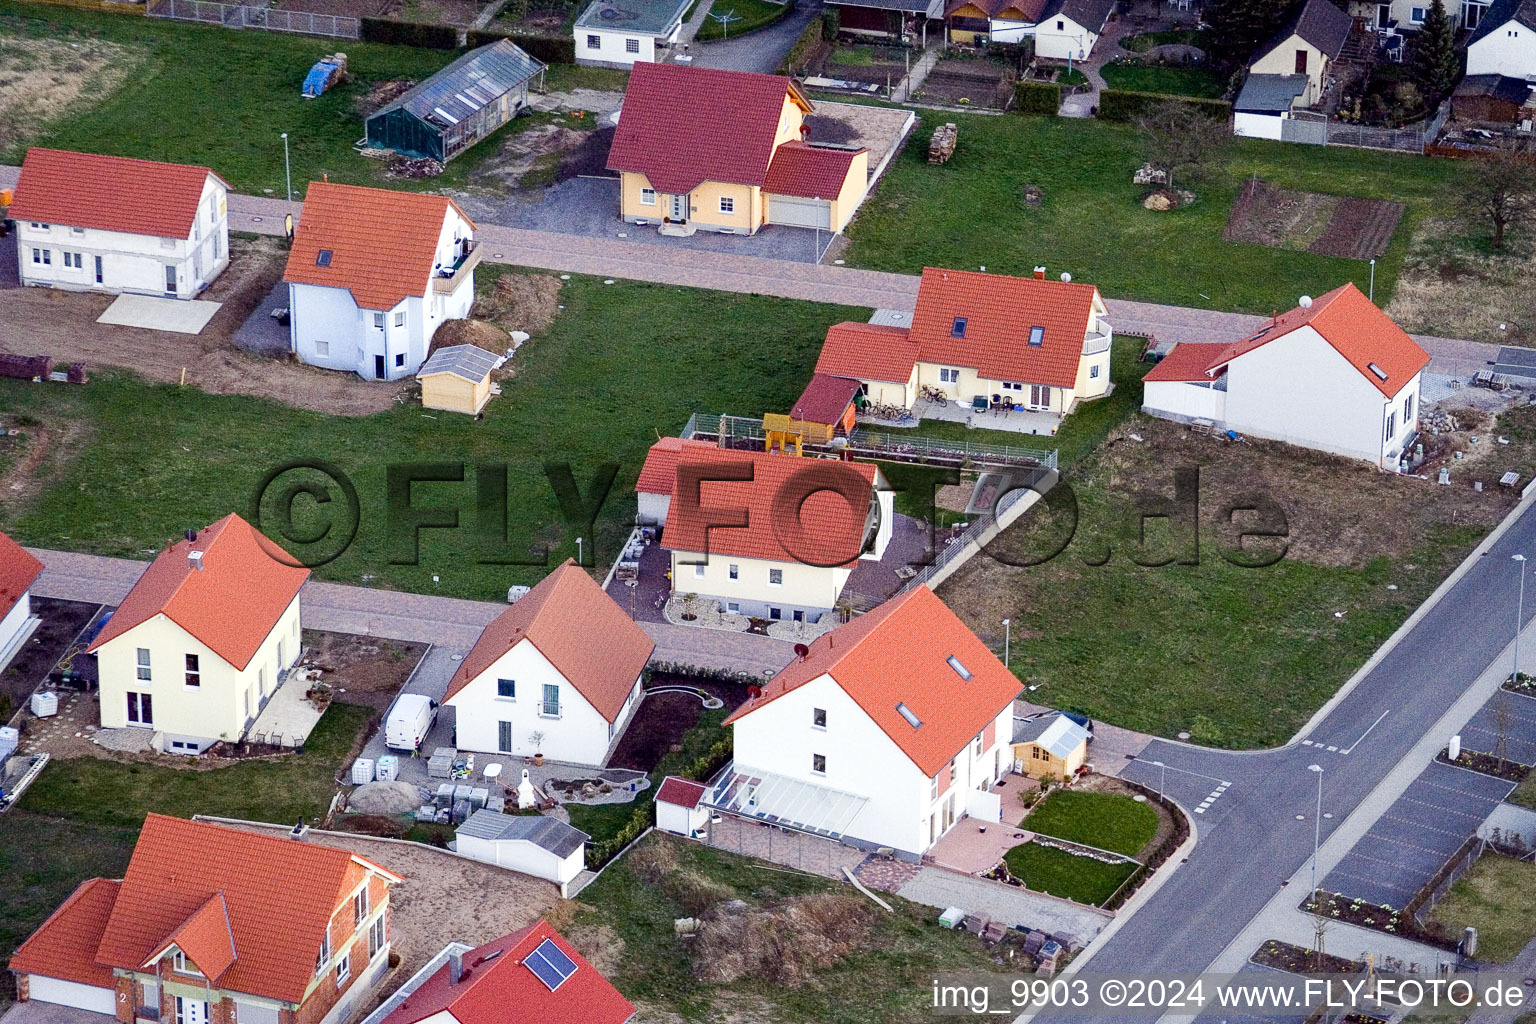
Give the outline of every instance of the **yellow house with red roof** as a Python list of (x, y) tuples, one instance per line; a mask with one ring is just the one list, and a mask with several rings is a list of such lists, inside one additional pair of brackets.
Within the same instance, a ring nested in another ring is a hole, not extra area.
[(98, 662), (101, 727), (144, 729), (156, 750), (198, 755), (216, 742), (239, 742), (281, 684), (301, 651), (299, 593), (310, 572), (233, 513), (200, 532), (192, 531), (160, 552), (105, 623), (88, 650)]
[(768, 223), (841, 232), (864, 197), (868, 182), (868, 152), (863, 148), (812, 143), (804, 117), (815, 109), (793, 80), (782, 76), (697, 68), (675, 64), (638, 63), (631, 73), (607, 166), (621, 178), (620, 215), (626, 223), (657, 224), (667, 233), (690, 234), (697, 229), (751, 235)]

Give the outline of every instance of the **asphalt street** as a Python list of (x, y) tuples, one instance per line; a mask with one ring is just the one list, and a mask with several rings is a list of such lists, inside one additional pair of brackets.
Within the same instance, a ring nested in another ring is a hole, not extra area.
[[(1155, 740), (1121, 775), (1165, 791), (1192, 812), (1200, 838), (1187, 862), (1091, 956), (1086, 971), (1146, 974), (1198, 973), (1209, 966), (1312, 855), (1319, 777), (1309, 766), (1322, 766), (1322, 836), (1324, 841), (1408, 753), (1513, 640), (1521, 569), (1511, 555), (1536, 551), (1536, 506), (1527, 509), (1469, 570), (1375, 666), (1300, 742), (1278, 750), (1248, 753), (1207, 750)], [(1527, 623), (1536, 609), (1535, 599), (1524, 608)], [(1134, 1020), (1130, 1017), (1103, 1016), (1104, 1021)]]

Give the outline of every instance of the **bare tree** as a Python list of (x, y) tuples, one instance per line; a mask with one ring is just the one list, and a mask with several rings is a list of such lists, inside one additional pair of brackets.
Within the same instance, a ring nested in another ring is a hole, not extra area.
[(1491, 224), (1493, 231), (1492, 244), (1495, 249), (1504, 248), (1506, 229), (1518, 226), (1536, 217), (1536, 159), (1527, 153), (1501, 152), (1483, 158), (1468, 161), (1462, 175), (1463, 204), (1468, 213)]
[(1207, 163), (1222, 154), (1230, 143), (1230, 135), (1226, 123), (1222, 120), (1208, 116), (1191, 103), (1174, 100), (1159, 103), (1149, 109), (1137, 122), (1142, 135), (1145, 159), (1155, 168), (1167, 173), (1168, 187), (1173, 188), (1175, 172), (1187, 169), (1191, 177), (1197, 178), (1202, 174)]

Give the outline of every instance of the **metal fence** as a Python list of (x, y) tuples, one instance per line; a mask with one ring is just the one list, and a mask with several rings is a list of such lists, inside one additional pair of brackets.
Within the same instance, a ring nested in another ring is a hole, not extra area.
[(985, 513), (971, 522), (963, 532), (959, 534), (936, 553), (934, 561), (905, 583), (898, 593), (905, 593), (920, 585), (936, 586), (960, 567), (1024, 512), (1019, 504), (1034, 496), (1043, 495), (1055, 481), (1051, 474), (1042, 471), (1040, 479), (1036, 484), (1038, 490), (1014, 489), (1003, 495), (994, 512)]
[(1292, 116), (1281, 121), (1281, 137), (1283, 141), (1306, 144), (1337, 145), (1419, 153), (1423, 153), (1426, 140), (1425, 126), (1413, 126), (1400, 129), (1391, 129), (1341, 123), (1322, 118), (1315, 119)]
[(360, 18), (349, 17), (300, 11), (276, 10), (259, 5), (221, 2), (217, 0), (150, 0), (144, 11), (150, 17), (220, 25), (237, 29), (249, 28), (268, 31), (352, 40), (360, 38)]
[(1413, 898), (1405, 909), (1409, 912), (1418, 926), (1422, 928), (1427, 924), (1437, 903), (1441, 900), (1455, 882), (1473, 866), (1489, 846), (1488, 842), (1474, 835), (1468, 839), (1446, 862), (1436, 874)]

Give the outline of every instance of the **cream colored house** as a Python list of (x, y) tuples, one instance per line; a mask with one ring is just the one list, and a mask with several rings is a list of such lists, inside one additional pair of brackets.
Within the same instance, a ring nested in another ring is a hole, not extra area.
[(466, 344), (436, 349), (423, 365), (417, 376), (422, 388), (422, 404), (424, 408), (458, 412), (475, 415), (481, 412), (495, 391), (490, 373), (501, 364), (502, 359), (474, 345)]
[(239, 742), (281, 684), (301, 651), (299, 591), (310, 573), (233, 513), (204, 530), (172, 544), (154, 560), (108, 620), (89, 649), (97, 657), (102, 728), (137, 728), (149, 731), (156, 750), (197, 755), (217, 742)]
[(1086, 761), (1090, 736), (1084, 726), (1059, 713), (1027, 719), (1015, 719), (1012, 743), (1015, 771), (1033, 778), (1065, 779), (1073, 775)]
[(812, 143), (804, 118), (815, 107), (788, 77), (696, 68), (684, 65), (640, 63), (631, 74), (607, 167), (621, 176), (620, 216), (628, 223), (660, 225), (668, 233), (690, 234), (697, 229), (750, 235), (769, 223), (841, 232), (864, 197), (868, 182), (868, 152), (862, 148)]
[(1353, 26), (1353, 19), (1330, 0), (1305, 0), (1290, 11), (1281, 28), (1249, 63), (1249, 75), (1306, 75), (1306, 89), (1296, 102), (1297, 106), (1308, 107), (1316, 105), (1322, 98), (1331, 64), (1338, 58)]

